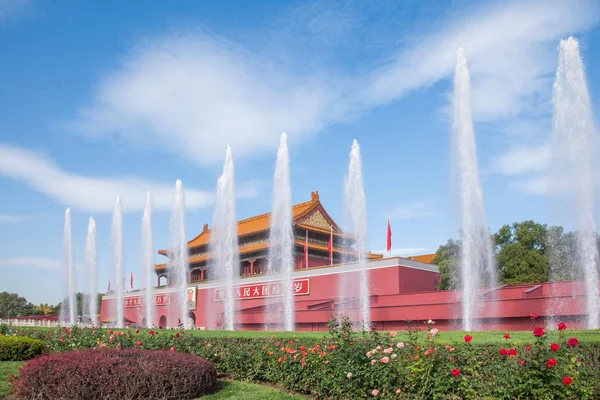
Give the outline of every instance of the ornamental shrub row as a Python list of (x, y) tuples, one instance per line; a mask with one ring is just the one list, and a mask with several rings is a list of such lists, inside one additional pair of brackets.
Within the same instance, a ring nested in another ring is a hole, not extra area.
[(43, 353), (44, 343), (41, 341), (30, 337), (12, 336), (0, 336), (0, 361), (19, 361), (28, 360)]
[(581, 341), (562, 324), (557, 331), (546, 332), (541, 326), (529, 333), (530, 341), (513, 342), (509, 334), (499, 336), (500, 344), (481, 343), (477, 333), (467, 335), (457, 343), (444, 340), (444, 333), (436, 329), (433, 320), (424, 326), (409, 328), (401, 341), (397, 332), (382, 333), (378, 332), (353, 333), (349, 320), (343, 318), (330, 322), (330, 335), (327, 339), (309, 338), (288, 339), (270, 338), (238, 338), (224, 337), (203, 338), (181, 331), (95, 330), (65, 329), (50, 331), (33, 331), (20, 333), (41, 338), (53, 352), (84, 348), (116, 348), (161, 349), (198, 355), (213, 362), (219, 372), (230, 374), (234, 379), (277, 384), (291, 391), (308, 394), (316, 398), (455, 399), (600, 399), (600, 345), (598, 341)]
[(28, 362), (12, 380), (14, 394), (19, 398), (47, 400), (66, 399), (74, 400), (95, 399), (194, 399), (205, 394), (215, 392), (218, 388), (217, 374), (213, 364), (195, 355), (165, 351), (153, 351), (137, 349), (87, 349), (43, 356)]

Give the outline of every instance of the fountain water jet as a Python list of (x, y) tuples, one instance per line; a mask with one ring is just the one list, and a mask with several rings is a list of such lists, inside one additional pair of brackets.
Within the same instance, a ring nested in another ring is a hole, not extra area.
[[(73, 256), (72, 234), (71, 211), (68, 207), (65, 212), (64, 239), (64, 259), (67, 288), (67, 296), (66, 301), (67, 305), (63, 304), (61, 308), (61, 322), (67, 323), (71, 326), (75, 325), (76, 319), (76, 305), (75, 282), (75, 276)], [(67, 315), (68, 313), (68, 322), (67, 319)]]
[(146, 328), (153, 328), (154, 289), (153, 280), (155, 270), (153, 247), (152, 216), (152, 197), (150, 192), (148, 191), (146, 195), (146, 202), (142, 220), (142, 258), (145, 280), (145, 310)]
[(281, 280), (281, 291), (283, 303), (283, 330), (288, 331), (293, 331), (295, 326), (294, 293), (293, 283), (294, 261), (293, 253), (294, 247), (294, 240), (292, 220), (292, 206), (290, 176), (290, 163), (287, 142), (287, 135), (282, 132), (277, 154), (273, 185), (273, 200), (271, 216), (270, 241), (270, 250), (268, 270), (271, 275), (277, 273)]
[[(569, 184), (575, 187), (567, 192), (575, 199), (574, 208), (577, 214), (577, 226), (578, 230), (577, 241), (579, 275), (583, 275), (587, 297), (586, 309), (589, 329), (599, 329), (600, 319), (599, 257), (597, 239), (597, 228), (595, 218), (595, 173), (593, 163), (596, 158), (595, 152), (597, 136), (595, 129), (591, 103), (578, 42), (575, 38), (571, 37), (566, 40), (561, 40), (559, 47), (559, 61), (554, 88), (554, 123), (552, 137), (552, 146), (555, 159), (560, 158), (560, 170), (554, 169), (552, 189), (565, 190)], [(556, 270), (551, 270), (552, 274), (556, 275)], [(551, 279), (556, 279), (555, 275)]]
[(464, 50), (461, 46), (457, 51), (457, 59), (454, 80), (453, 113), (453, 144), (454, 160), (457, 168), (458, 188), (460, 207), (462, 241), (460, 257), (460, 279), (462, 286), (462, 329), (470, 332), (473, 328), (473, 320), (476, 316), (477, 306), (482, 277), (492, 287), (497, 286), (497, 277), (491, 240), (491, 236), (488, 231), (484, 207), (483, 194), (480, 186), (477, 162), (476, 144), (471, 112), (470, 97), (470, 76)]
[(123, 257), (123, 231), (122, 210), (120, 197), (117, 197), (113, 213), (111, 232), (111, 240), (113, 259), (114, 272), (116, 292), (116, 301), (113, 306), (114, 307), (114, 311), (113, 315), (116, 315), (116, 328), (124, 328), (124, 286)]
[(97, 295), (97, 254), (96, 231), (96, 224), (94, 218), (90, 217), (88, 225), (85, 254), (85, 269), (87, 274), (88, 292), (88, 298), (85, 310), (90, 318), (90, 322), (95, 326), (98, 326)]
[[(368, 231), (366, 198), (364, 190), (362, 171), (362, 163), (360, 149), (358, 142), (354, 140), (351, 148), (349, 165), (344, 187), (344, 202), (345, 222), (347, 226), (346, 232), (352, 234), (356, 242), (357, 262), (359, 265), (359, 277), (358, 275), (360, 317), (362, 326), (362, 330), (369, 331), (371, 327), (370, 308), (370, 291), (367, 261), (365, 257), (369, 247), (368, 240)], [(351, 290), (348, 283), (344, 273), (340, 282), (340, 297), (346, 298)]]
[[(236, 211), (235, 174), (231, 147), (227, 146), (222, 175), (218, 178), (214, 213), (213, 218), (213, 228), (211, 234), (211, 251), (214, 256), (211, 268), (217, 277), (223, 281), (225, 286), (224, 311), (224, 326), (226, 330), (235, 330), (235, 302), (233, 284), (239, 279), (239, 264), (238, 237)], [(212, 315), (215, 310), (206, 310), (207, 315)]]
[(170, 226), (169, 250), (170, 254), (171, 286), (177, 288), (179, 301), (179, 310), (171, 315), (171, 326), (175, 327), (181, 324), (186, 329), (190, 329), (190, 324), (188, 319), (187, 308), (188, 268), (188, 247), (185, 230), (185, 205), (182, 181), (177, 179), (176, 184)]

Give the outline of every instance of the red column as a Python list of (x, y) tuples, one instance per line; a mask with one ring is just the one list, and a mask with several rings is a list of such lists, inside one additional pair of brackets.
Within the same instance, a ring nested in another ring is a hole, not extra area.
[(255, 274), (255, 270), (254, 265), (255, 259), (248, 260), (250, 261), (250, 274), (253, 275)]
[(205, 272), (203, 268), (201, 271), (201, 275), (200, 279), (203, 280), (204, 280), (204, 272)]

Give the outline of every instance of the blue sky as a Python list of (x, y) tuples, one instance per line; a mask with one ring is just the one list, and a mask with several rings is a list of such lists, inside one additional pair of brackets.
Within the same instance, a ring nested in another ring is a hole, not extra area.
[(61, 297), (62, 230), (65, 207), (72, 207), (76, 261), (82, 265), (88, 218), (93, 215), (97, 220), (100, 274), (99, 290), (107, 288), (110, 266), (109, 242), (111, 214), (116, 196), (120, 193), (125, 211), (126, 267), (135, 273), (138, 288), (143, 279), (140, 264), (140, 227), (146, 189), (155, 197), (155, 242), (157, 249), (167, 245), (169, 215), (175, 179), (182, 179), (187, 194), (187, 237), (194, 238), (211, 219), (213, 195), (227, 144), (231, 144), (236, 165), (239, 219), (270, 210), (271, 181), (279, 135), (283, 130), (289, 134), (294, 202), (306, 201), (315, 189), (333, 218), (341, 219), (343, 182), (353, 138), (361, 144), (372, 250), (385, 249), (387, 214), (392, 213), (394, 254), (406, 255), (432, 252), (449, 237), (456, 237), (458, 228), (450, 181), (450, 125), (448, 110), (456, 47), (465, 46), (472, 74), (473, 101), (482, 185), (490, 228), (496, 231), (502, 224), (530, 218), (545, 223), (549, 218), (544, 178), (548, 171), (553, 82), (559, 40), (574, 35), (579, 39), (594, 105), (600, 94), (600, 3), (593, 1), (521, 1), (477, 2), (450, 0), (361, 2), (357, 0), (317, 2), (244, 1), (126, 1), (80, 2), (69, 0), (2, 0), (0, 12), (0, 291), (15, 291), (34, 302), (57, 302)]

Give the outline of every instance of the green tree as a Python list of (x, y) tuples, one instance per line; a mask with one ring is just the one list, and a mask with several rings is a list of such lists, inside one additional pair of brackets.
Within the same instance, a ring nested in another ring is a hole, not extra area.
[(548, 280), (549, 262), (547, 251), (548, 227), (544, 224), (540, 224), (533, 221), (525, 221), (502, 226), (495, 235), (496, 257), (499, 273), (499, 281), (504, 284), (544, 282)]
[(26, 298), (20, 296), (16, 293), (2, 292), (0, 295), (0, 318), (10, 318), (19, 316), (30, 315), (33, 313), (34, 306), (26, 300)]
[(436, 253), (436, 255), (433, 261), (438, 266), (440, 274), (440, 281), (438, 285), (438, 290), (448, 290), (458, 288), (460, 285), (460, 281), (457, 274), (460, 254), (460, 242), (453, 239), (448, 239), (447, 243), (439, 247)]

